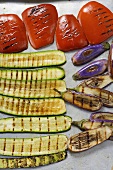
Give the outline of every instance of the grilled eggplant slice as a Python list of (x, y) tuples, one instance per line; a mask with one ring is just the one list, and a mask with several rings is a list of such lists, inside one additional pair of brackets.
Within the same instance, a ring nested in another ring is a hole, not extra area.
[(1, 54), (0, 55), (0, 67), (3, 68), (33, 68), (47, 66), (56, 66), (64, 64), (66, 62), (66, 58), (64, 53), (61, 51), (55, 50), (51, 50), (49, 51), (34, 52), (30, 53), (20, 53), (4, 54), (5, 55)]
[(67, 153), (66, 155), (66, 151), (62, 151), (64, 152), (61, 152), (53, 154), (47, 155), (35, 156), (31, 157), (19, 158), (0, 158), (0, 168), (4, 169), (9, 168), (11, 169), (16, 168), (30, 168), (42, 166), (58, 162), (63, 160), (66, 159)]
[(0, 78), (8, 79), (17, 80), (23, 80), (27, 81), (30, 80), (28, 81), (35, 80), (47, 80), (62, 79), (65, 77), (65, 72), (63, 68), (59, 67), (48, 67), (46, 68), (38, 69), (34, 70), (36, 69), (30, 70), (31, 69), (27, 70), (20, 70), (12, 69), (14, 70), (6, 69), (1, 69), (0, 72)]
[(103, 88), (107, 86), (113, 82), (113, 79), (107, 74), (103, 74), (105, 75), (96, 76), (81, 82), (78, 86), (77, 84), (77, 87), (86, 86), (97, 88)]
[(19, 80), (15, 80), (9, 79), (11, 80), (5, 79), (0, 79), (0, 94), (8, 96), (18, 97), (23, 98), (45, 98), (56, 97), (60, 97), (60, 94), (53, 89), (55, 88), (61, 91), (65, 91), (66, 90), (66, 86), (65, 81), (61, 80), (50, 80), (34, 81), (29, 81)]
[(68, 141), (68, 149), (73, 152), (79, 152), (84, 151), (91, 148), (92, 147), (101, 143), (108, 139), (111, 135), (112, 133), (112, 129), (110, 127), (106, 126), (105, 127), (101, 127), (96, 129), (90, 130), (83, 132), (82, 132), (71, 137), (70, 138)]
[(54, 133), (63, 132), (69, 130), (71, 128), (71, 124), (72, 120), (71, 117), (67, 116), (54, 116), (50, 117), (25, 117), (5, 118), (1, 118), (0, 121), (0, 132), (4, 133), (7, 132), (29, 132), (46, 133)]
[(61, 99), (57, 98), (45, 99), (24, 99), (9, 97), (4, 96), (0, 95), (0, 111), (4, 113), (13, 115), (22, 116), (37, 116), (58, 115), (64, 114), (66, 111), (65, 102)]
[(58, 90), (54, 89), (57, 91), (61, 94), (62, 98), (66, 101), (78, 107), (91, 111), (98, 110), (102, 107), (102, 103), (99, 98), (89, 95), (82, 93), (78, 93), (73, 90), (71, 90), (67, 89), (67, 90), (63, 92), (59, 92)]
[(43, 136), (32, 138), (0, 138), (0, 153), (1, 155), (16, 156), (35, 156), (40, 155), (51, 154), (61, 152), (66, 150), (67, 148), (67, 137), (65, 135), (61, 134), (59, 135), (53, 135)]
[(111, 107), (113, 107), (113, 92), (110, 92), (110, 91), (98, 88), (94, 88), (86, 86), (87, 87), (83, 87), (75, 88), (75, 89), (77, 92), (81, 92), (86, 94), (95, 96), (99, 98), (100, 100), (101, 98), (101, 102), (102, 101), (104, 106)]

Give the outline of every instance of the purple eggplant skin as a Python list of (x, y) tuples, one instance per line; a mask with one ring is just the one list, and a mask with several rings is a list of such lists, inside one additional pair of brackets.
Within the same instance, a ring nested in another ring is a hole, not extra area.
[(94, 45), (90, 45), (80, 50), (76, 53), (73, 55), (72, 60), (73, 65), (81, 65), (86, 63), (92, 60), (100, 55), (106, 51), (110, 49), (110, 44), (107, 42), (105, 42), (100, 44)]
[(109, 112), (95, 112), (91, 114), (90, 117), (90, 121), (97, 122), (108, 122), (113, 123), (113, 113)]
[(84, 79), (89, 78), (102, 74), (106, 71), (107, 71), (108, 67), (108, 60), (104, 59), (100, 59), (102, 60), (95, 61), (85, 66), (77, 72), (72, 76), (73, 80), (83, 80)]

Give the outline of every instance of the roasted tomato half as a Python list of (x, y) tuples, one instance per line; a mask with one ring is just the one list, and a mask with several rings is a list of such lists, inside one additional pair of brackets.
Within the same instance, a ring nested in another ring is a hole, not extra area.
[(54, 36), (57, 22), (58, 18), (58, 14), (55, 6), (54, 6), (50, 4), (40, 4), (40, 5), (28, 8), (24, 11), (23, 10), (22, 17), (28, 34), (29, 40), (31, 44), (34, 49), (37, 49), (50, 44), (53, 43), (54, 39)]
[(26, 33), (25, 27), (23, 22), (17, 15), (13, 14), (4, 14), (0, 15), (0, 53), (10, 53), (23, 51), (23, 50), (27, 49), (28, 45), (28, 43)]
[(93, 1), (91, 1), (84, 5), (79, 12), (78, 17), (77, 17), (80, 23), (87, 38), (90, 44), (98, 44), (106, 40), (113, 35), (113, 15), (111, 11), (103, 5), (97, 2)]
[(59, 18), (57, 23), (56, 32), (56, 40), (57, 48), (60, 50), (64, 51), (68, 51), (78, 49), (84, 47), (88, 45), (87, 39), (86, 38), (78, 21), (74, 15), (64, 15), (60, 17)]

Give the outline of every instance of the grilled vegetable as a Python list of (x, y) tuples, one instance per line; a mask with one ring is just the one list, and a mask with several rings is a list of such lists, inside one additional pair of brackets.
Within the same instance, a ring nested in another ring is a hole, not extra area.
[(102, 74), (103, 73), (107, 70), (108, 65), (108, 61), (105, 59), (100, 59), (102, 60), (95, 61), (87, 65), (75, 73), (72, 77), (74, 80), (80, 80), (92, 77), (98, 75)]
[(112, 44), (111, 44), (109, 53), (108, 58), (108, 68), (109, 74), (113, 79), (113, 41)]
[(99, 100), (100, 98), (103, 103), (103, 105), (104, 105), (108, 107), (113, 107), (113, 92), (110, 92), (110, 91), (98, 88), (94, 88), (86, 86), (84, 87), (78, 87), (74, 89), (78, 92), (81, 92), (86, 94), (95, 96), (99, 98)]
[(57, 116), (53, 117), (25, 117), (5, 118), (1, 118), (0, 121), (0, 132), (4, 133), (5, 132), (30, 132), (47, 133), (54, 133), (66, 131), (70, 129), (71, 127), (71, 121), (72, 121), (71, 117), (65, 116)]
[(110, 46), (108, 42), (103, 42), (105, 43), (95, 45), (91, 45), (84, 48), (75, 53), (72, 58), (72, 63), (75, 65), (81, 65), (86, 63), (92, 60), (97, 57), (101, 54), (107, 50), (111, 49), (110, 48)]
[(62, 135), (55, 135), (43, 136), (32, 138), (0, 138), (0, 153), (1, 155), (18, 156), (31, 156), (42, 155), (56, 153), (64, 151), (67, 149), (67, 137), (65, 135), (61, 134)]
[(66, 86), (65, 81), (61, 80), (50, 80), (34, 81), (15, 80), (9, 79), (11, 80), (4, 79), (0, 79), (0, 94), (8, 96), (18, 97), (23, 98), (45, 98), (56, 97), (60, 97), (60, 94), (53, 89), (55, 88), (61, 91), (65, 91), (66, 90)]
[(58, 162), (63, 160), (66, 159), (66, 152), (64, 151), (65, 152), (61, 152), (53, 154), (48, 155), (36, 156), (31, 157), (17, 158), (0, 158), (0, 168), (11, 168), (9, 169), (16, 168), (31, 168), (41, 166), (50, 164)]
[(113, 113), (109, 112), (94, 112), (96, 113), (92, 113), (90, 116), (90, 120), (92, 121), (99, 122), (109, 122), (113, 123)]
[(48, 68), (44, 68), (36, 70), (35, 69), (31, 70), (12, 70), (8, 69), (0, 70), (0, 78), (8, 79), (19, 80), (44, 80), (59, 79), (63, 79), (65, 77), (65, 73), (63, 68), (57, 67), (48, 67), (50, 68), (46, 67)]
[[(26, 34), (26, 30), (23, 22), (16, 14), (0, 14), (0, 53), (8, 53), (19, 52), (27, 49), (28, 47), (28, 43)], [(1, 58), (0, 60), (0, 66), (1, 64)], [(5, 62), (7, 63), (7, 59)], [(2, 55), (3, 57), (3, 54)]]
[(98, 44), (105, 41), (106, 40), (113, 35), (113, 15), (111, 11), (106, 7), (100, 3), (95, 1), (91, 1), (87, 3), (79, 10), (78, 17), (77, 17), (82, 27), (87, 39), (90, 44)]
[(61, 51), (55, 50), (51, 50), (49, 51), (34, 52), (30, 53), (20, 53), (4, 54), (5, 55), (1, 54), (0, 55), (0, 67), (7, 68), (33, 68), (47, 66), (56, 66), (64, 64), (66, 62), (66, 58), (64, 53)]
[(25, 24), (29, 39), (30, 42), (33, 47), (33, 48), (37, 49), (41, 47), (46, 46), (54, 42), (54, 37), (57, 21), (58, 19), (58, 15), (57, 10), (55, 6), (51, 4), (39, 4), (39, 5), (31, 7), (30, 7), (26, 9), (22, 12), (22, 17)]
[(105, 126), (108, 126), (113, 128), (113, 123), (111, 122), (104, 122), (104, 121), (102, 122), (98, 122), (92, 121), (88, 119), (83, 119), (80, 121), (74, 121), (73, 120), (72, 125), (76, 126), (82, 130), (87, 130), (94, 129)]
[(57, 23), (56, 32), (56, 40), (57, 48), (63, 51), (68, 51), (77, 49), (82, 48), (88, 45), (88, 43), (81, 26), (80, 25), (78, 21), (74, 15), (70, 14), (66, 14), (61, 16), (60, 16)]
[(63, 100), (58, 98), (44, 99), (24, 99), (8, 97), (0, 95), (0, 111), (7, 114), (22, 116), (39, 116), (56, 115), (60, 115), (65, 113), (66, 111), (66, 109), (65, 104)]
[(82, 132), (71, 137), (70, 138), (68, 141), (68, 149), (73, 152), (80, 152), (88, 149), (103, 142), (108, 139), (111, 135), (112, 133), (112, 129), (110, 127), (104, 126), (106, 127), (101, 127), (96, 129), (90, 130), (83, 132)]
[[(72, 90), (67, 90), (64, 92), (59, 92), (64, 100), (78, 107), (88, 110), (92, 111), (97, 110), (99, 110), (102, 106), (102, 102), (96, 97), (84, 94), (85, 93), (78, 93)], [(57, 89), (56, 91), (58, 91)]]
[(77, 88), (83, 86), (87, 86), (97, 88), (103, 88), (107, 86), (108, 85), (113, 82), (113, 79), (107, 74), (104, 75), (93, 77), (80, 83), (81, 84), (77, 85)]

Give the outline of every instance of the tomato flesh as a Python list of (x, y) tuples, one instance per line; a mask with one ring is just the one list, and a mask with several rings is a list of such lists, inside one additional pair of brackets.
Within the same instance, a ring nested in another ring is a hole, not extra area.
[(24, 50), (28, 48), (28, 43), (26, 33), (25, 27), (23, 22), (17, 15), (13, 14), (3, 14), (1, 15), (0, 16), (0, 53), (8, 53), (19, 52)]
[(78, 21), (74, 15), (61, 15), (63, 16), (59, 17), (57, 24), (56, 31), (56, 40), (57, 48), (60, 50), (64, 51), (68, 51), (77, 49), (82, 48), (88, 45), (87, 39), (86, 38)]
[(80, 23), (87, 38), (90, 44), (98, 44), (106, 40), (113, 35), (113, 15), (111, 11), (103, 5), (97, 2), (93, 1), (92, 1), (90, 2), (89, 2), (82, 7), (79, 12), (78, 17), (77, 17)]
[(50, 4), (40, 4), (40, 5), (28, 8), (24, 11), (23, 10), (22, 17), (28, 34), (29, 40), (33, 48), (36, 49), (46, 46), (54, 42), (54, 36), (57, 22), (58, 18), (58, 14), (56, 9), (55, 6), (54, 6)]

